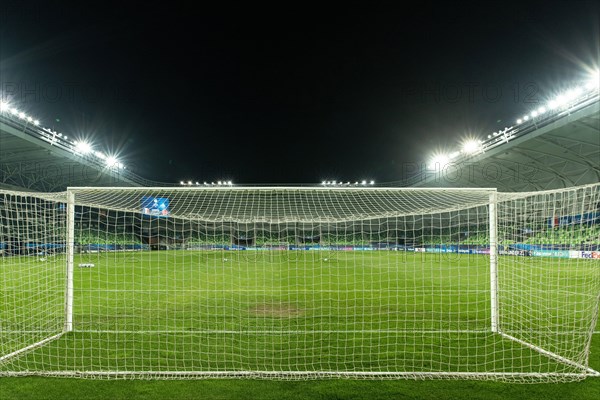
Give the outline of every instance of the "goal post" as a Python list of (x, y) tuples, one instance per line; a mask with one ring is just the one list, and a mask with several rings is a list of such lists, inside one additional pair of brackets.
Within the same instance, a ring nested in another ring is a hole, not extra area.
[[(37, 193), (6, 191), (0, 190), (0, 376), (9, 375), (21, 375), (12, 363), (29, 355), (62, 338), (64, 325), (65, 273), (64, 258), (60, 256), (64, 246), (66, 215), (64, 205), (65, 193)], [(38, 359), (29, 362), (27, 369), (43, 371), (49, 367)]]
[(490, 265), (490, 298), (491, 304), (490, 308), (491, 314), (491, 331), (496, 334), (499, 330), (498, 323), (499, 318), (498, 317), (498, 275), (497, 270), (498, 266), (497, 261), (498, 254), (497, 243), (497, 213), (496, 209), (497, 205), (497, 194), (493, 191), (489, 196), (489, 243)]
[(552, 191), (523, 193), (500, 193), (493, 189), (330, 187), (249, 187), (69, 188), (66, 192), (52, 194), (0, 191), (0, 376), (38, 375), (95, 378), (145, 378), (168, 379), (217, 378), (299, 379), (338, 378), (379, 379), (476, 379), (528, 382), (572, 381), (599, 374), (588, 365), (591, 338), (596, 325), (600, 287), (600, 184)]
[(74, 258), (75, 236), (75, 197), (73, 191), (67, 191), (66, 195), (67, 225), (66, 248), (66, 271), (65, 304), (65, 321), (64, 332), (71, 332), (73, 329), (73, 312), (74, 290)]
[(520, 344), (558, 362), (566, 370), (579, 371), (587, 376), (599, 376), (598, 372), (589, 366), (589, 345), (597, 322), (600, 285), (600, 184), (594, 184), (558, 190), (524, 193), (499, 193), (497, 214), (500, 249), (499, 253), (498, 284), (499, 334), (504, 338)]

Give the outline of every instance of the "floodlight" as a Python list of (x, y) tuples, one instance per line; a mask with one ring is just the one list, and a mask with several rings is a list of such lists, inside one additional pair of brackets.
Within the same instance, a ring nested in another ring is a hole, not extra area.
[(468, 154), (473, 154), (479, 151), (481, 146), (477, 140), (469, 140), (465, 142), (464, 142), (462, 146), (463, 153), (464, 152)]
[(232, 185), (232, 181), (228, 181), (227, 184), (231, 186)]
[(567, 99), (568, 98), (564, 95), (559, 95), (555, 100), (556, 104), (559, 106), (561, 106), (566, 103)]
[(34, 120), (33, 123), (36, 127), (37, 126), (40, 124), (39, 120)]
[(529, 116), (527, 115), (526, 114), (523, 118), (524, 121), (528, 121), (529, 120)]
[(575, 90), (573, 89), (571, 89), (566, 92), (564, 96), (566, 101), (570, 101), (576, 98), (577, 94)]
[(184, 185), (185, 184), (184, 181), (180, 181), (180, 185)]
[(116, 166), (118, 162), (116, 158), (117, 157), (112, 156), (108, 156), (106, 159), (106, 164), (108, 167), (112, 167)]
[(546, 108), (542, 106), (538, 108), (537, 112), (540, 114), (542, 114), (546, 112)]
[(92, 150), (92, 146), (88, 143), (84, 141), (77, 141), (75, 145), (75, 150), (80, 153), (85, 154), (87, 154), (91, 152)]
[(441, 168), (442, 167), (447, 164), (450, 160), (449, 156), (445, 154), (439, 153), (440, 154), (435, 154), (432, 158), (428, 166), (430, 168), (434, 168), (439, 164)]
[(371, 185), (374, 185), (375, 183), (374, 179), (373, 181), (372, 179), (370, 182)]
[(26, 117), (28, 118), (26, 118), (28, 122), (33, 122), (33, 118), (29, 116)]
[(19, 111), (15, 108), (11, 108), (10, 110), (11, 114), (16, 115), (20, 114), (19, 113)]
[(199, 182), (195, 182), (196, 185), (199, 185)]
[(598, 90), (598, 89), (600, 85), (600, 71), (595, 71), (592, 75), (592, 76), (587, 83), (586, 82), (585, 88), (590, 91), (594, 90)]
[(517, 119), (516, 123), (519, 124), (520, 124), (524, 121), (520, 118), (518, 119)]
[(569, 97), (570, 100), (574, 100), (581, 96), (583, 93), (583, 88), (577, 87), (575, 89), (571, 89), (568, 93)]
[(591, 81), (587, 82), (585, 86), (586, 90), (591, 91), (595, 89), (598, 85), (592, 81), (590, 80)]
[(10, 107), (9, 103), (4, 101), (0, 101), (0, 112), (9, 111)]
[(188, 185), (192, 185), (192, 181), (188, 181)]
[(362, 180), (361, 184), (364, 185), (366, 185), (367, 181), (366, 183), (366, 180)]
[(18, 114), (19, 118), (24, 119), (25, 119), (26, 116), (25, 115), (23, 112), (19, 112)]

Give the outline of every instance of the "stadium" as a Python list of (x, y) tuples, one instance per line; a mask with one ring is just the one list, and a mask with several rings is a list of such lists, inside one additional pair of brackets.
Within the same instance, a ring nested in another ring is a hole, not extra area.
[[(316, 176), (315, 183), (291, 184), (237, 183), (228, 178), (161, 181), (77, 133), (62, 131), (37, 116), (35, 109), (3, 96), (0, 108), (0, 394), (21, 393), (18, 384), (30, 378), (55, 383), (66, 392), (82, 382), (94, 385), (101, 381), (116, 385), (102, 395), (113, 395), (123, 381), (174, 384), (156, 395), (190, 394), (199, 381), (217, 393), (222, 382), (237, 388), (236, 396), (243, 396), (249, 387), (259, 395), (277, 383), (312, 383), (355, 387), (366, 399), (375, 384), (391, 384), (381, 398), (396, 390), (465, 390), (474, 387), (492, 391), (538, 383), (544, 396), (560, 384), (559, 396), (577, 385), (591, 385), (590, 393), (600, 384), (597, 323), (600, 303), (600, 78), (596, 68), (582, 80), (574, 80), (500, 129), (457, 140), (456, 147), (423, 155), (404, 178), (383, 183), (368, 179), (338, 181)], [(171, 390), (183, 380), (187, 387)]]
[[(590, 140), (599, 117), (598, 76), (589, 84), (563, 95), (501, 133), (491, 133), (489, 140), (466, 144), (450, 157), (458, 163), (494, 161), (502, 174), (520, 164), (534, 152), (550, 159), (567, 154), (559, 163), (543, 162), (548, 179), (536, 179), (544, 188), (507, 184), (515, 191), (481, 189), (481, 182), (455, 181), (459, 189), (429, 187), (429, 176), (406, 188), (381, 187), (344, 183), (306, 187), (249, 187), (219, 184), (208, 187), (147, 187), (120, 162), (40, 126), (38, 121), (3, 102), (2, 135), (11, 135), (7, 152), (31, 154), (38, 162), (58, 156), (77, 163), (79, 170), (96, 168), (104, 180), (116, 179), (130, 186), (70, 188), (65, 192), (4, 192), (2, 202), (2, 243), (5, 295), (3, 325), (3, 374), (27, 375), (201, 377), (236, 376), (293, 378), (308, 377), (464, 377), (515, 380), (531, 379), (568, 380), (599, 374), (587, 365), (589, 343), (597, 315), (598, 263), (600, 256), (600, 194), (597, 186), (599, 149)], [(324, 358), (323, 348), (334, 349), (338, 343), (348, 343), (347, 349)], [(431, 164), (439, 170), (449, 167), (448, 160), (438, 154)], [(226, 352), (224, 346), (236, 355), (222, 361), (209, 357)], [(154, 346), (163, 342), (170, 356), (157, 355)], [(458, 343), (454, 351), (444, 352), (444, 340)], [(132, 353), (131, 358), (118, 357), (118, 347)], [(150, 323), (142, 310), (161, 316)], [(447, 279), (453, 283), (442, 289), (437, 281)], [(273, 336), (286, 341), (273, 349)], [(560, 148), (556, 141), (580, 142)], [(38, 152), (23, 149), (28, 146), (39, 146)], [(415, 280), (412, 288), (403, 286), (407, 280)], [(518, 369), (512, 358), (519, 352)], [(18, 180), (7, 173), (9, 183)]]

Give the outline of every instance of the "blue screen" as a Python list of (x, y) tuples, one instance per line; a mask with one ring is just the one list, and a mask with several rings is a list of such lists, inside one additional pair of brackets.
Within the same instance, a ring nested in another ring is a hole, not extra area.
[(169, 199), (150, 196), (144, 196), (141, 201), (142, 213), (145, 215), (160, 217), (168, 217), (170, 213), (169, 206)]

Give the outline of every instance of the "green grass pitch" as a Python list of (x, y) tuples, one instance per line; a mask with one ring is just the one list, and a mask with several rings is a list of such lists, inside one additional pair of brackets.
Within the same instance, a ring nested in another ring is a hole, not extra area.
[[(572, 369), (519, 344), (490, 333), (489, 256), (424, 254), (396, 252), (299, 252), (279, 251), (257, 252), (162, 251), (158, 252), (85, 254), (76, 256), (75, 264), (94, 263), (94, 268), (75, 268), (74, 331), (0, 366), (1, 371), (139, 371), (319, 371), (508, 372), (551, 371), (572, 372)], [(547, 347), (574, 353), (564, 355), (576, 357), (579, 349), (566, 350), (540, 332), (562, 326), (578, 329), (583, 321), (573, 316), (586, 311), (581, 305), (590, 293), (577, 291), (593, 273), (599, 262), (580, 260), (576, 268), (570, 260), (500, 257), (499, 279), (513, 282), (510, 290), (529, 289), (529, 299), (506, 294), (504, 322), (515, 332), (529, 332), (527, 338)], [(61, 331), (64, 318), (64, 256), (49, 257), (5, 257), (0, 259), (2, 354), (6, 354)], [(343, 393), (352, 386), (352, 398), (368, 398), (373, 389), (422, 388), (478, 386), (492, 388), (506, 384), (466, 381), (440, 382), (364, 382), (340, 380), (316, 381), (318, 386)], [(154, 386), (157, 398), (169, 397), (162, 390), (186, 390), (200, 385), (217, 394), (228, 389), (276, 387), (286, 393), (290, 387), (301, 387), (305, 382), (207, 381), (135, 383), (139, 389), (145, 385)], [(47, 378), (0, 378), (0, 395), (17, 395), (22, 384), (36, 385), (46, 381), (73, 390), (83, 385), (102, 386), (109, 392), (121, 383)], [(548, 320), (544, 313), (560, 304), (561, 313)], [(559, 290), (554, 282), (561, 280), (570, 290)], [(580, 385), (598, 388), (591, 378)], [(532, 284), (532, 274), (544, 276)]]

